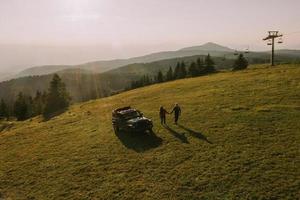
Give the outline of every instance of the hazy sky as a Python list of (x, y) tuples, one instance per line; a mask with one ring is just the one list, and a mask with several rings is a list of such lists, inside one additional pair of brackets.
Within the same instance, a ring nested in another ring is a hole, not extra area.
[(5, 48), (11, 44), (15, 46), (22, 45), (21, 49), (36, 46), (40, 48), (51, 46), (65, 48), (71, 48), (68, 46), (76, 46), (73, 48), (86, 48), (92, 46), (100, 53), (84, 59), (107, 59), (142, 55), (150, 52), (164, 50), (175, 50), (183, 47), (202, 44), (211, 41), (234, 48), (244, 49), (248, 46), (252, 49), (263, 49), (267, 47), (261, 40), (268, 30), (279, 30), (286, 35), (282, 48), (295, 48), (300, 49), (300, 0), (0, 0), (0, 45)]

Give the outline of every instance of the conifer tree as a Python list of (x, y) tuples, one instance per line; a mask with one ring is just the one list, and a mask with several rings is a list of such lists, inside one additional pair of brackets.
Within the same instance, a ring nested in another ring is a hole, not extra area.
[(196, 61), (197, 67), (198, 75), (200, 75), (204, 73), (204, 66), (203, 62), (201, 58), (198, 58)]
[(2, 99), (1, 98), (0, 107), (0, 118), (4, 118), (8, 119), (9, 117), (9, 113), (8, 108), (4, 100)]
[(47, 96), (45, 108), (43, 114), (46, 117), (48, 117), (52, 114), (58, 111), (60, 111), (67, 108), (69, 106), (71, 98), (70, 97), (66, 89), (66, 87), (64, 83), (62, 81), (60, 77), (56, 74), (54, 74), (52, 81), (51, 81), (49, 90)]
[(187, 72), (185, 63), (182, 61), (180, 67), (180, 78), (185, 78), (187, 76)]
[(43, 96), (41, 92), (39, 91), (37, 91), (35, 97), (33, 101), (34, 101), (33, 110), (34, 111), (34, 115), (38, 115), (42, 114), (45, 104), (45, 99), (44, 101)]
[(20, 92), (18, 95), (17, 99), (14, 105), (14, 113), (18, 121), (24, 120), (27, 119), (28, 115), (28, 106), (26, 102), (26, 100), (23, 94), (23, 93)]
[(174, 73), (173, 79), (174, 78), (175, 79), (179, 79), (180, 78), (180, 74), (181, 68), (180, 63), (178, 62), (175, 68)]
[(244, 54), (239, 54), (239, 55), (237, 59), (234, 63), (233, 68), (234, 72), (235, 70), (239, 70), (246, 69), (248, 67), (248, 63), (247, 59), (242, 55)]
[(198, 70), (195, 62), (192, 62), (189, 67), (188, 71), (188, 75), (192, 77), (194, 77), (198, 75)]
[(148, 75), (144, 75), (144, 84), (142, 85), (146, 86), (151, 84), (151, 81), (149, 75), (147, 74)]
[(35, 116), (34, 107), (34, 102), (32, 97), (31, 96), (27, 96), (25, 99), (27, 106), (28, 110), (27, 113), (27, 117), (29, 118)]
[(162, 71), (161, 73), (160, 69), (157, 75), (157, 82), (160, 83), (164, 81)]
[(214, 64), (214, 62), (211, 57), (210, 54), (208, 54), (205, 59), (204, 66), (204, 73), (211, 73), (215, 71)]
[(173, 80), (173, 72), (172, 67), (169, 67), (169, 69), (167, 73), (166, 74), (166, 80), (168, 81)]

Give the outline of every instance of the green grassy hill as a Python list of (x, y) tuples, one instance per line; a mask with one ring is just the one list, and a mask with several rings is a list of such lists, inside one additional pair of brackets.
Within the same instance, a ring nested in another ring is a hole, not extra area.
[[(300, 65), (282, 65), (277, 67), (254, 66), (247, 70), (239, 72), (225, 72), (203, 77), (180, 80), (130, 91), (119, 95), (75, 105), (63, 114), (45, 122), (39, 117), (23, 122), (3, 123), (0, 134), (0, 199), (163, 199), (297, 199), (300, 195), (300, 157), (299, 153), (300, 133)], [(153, 134), (149, 135), (131, 136), (124, 134), (115, 135), (111, 125), (111, 109), (126, 105), (130, 105), (143, 111), (145, 115), (153, 119), (155, 125)], [(174, 102), (180, 103), (183, 111), (179, 127), (172, 124), (170, 115), (168, 119), (168, 128), (159, 125), (158, 112), (159, 105), (165, 105), (169, 110)]]

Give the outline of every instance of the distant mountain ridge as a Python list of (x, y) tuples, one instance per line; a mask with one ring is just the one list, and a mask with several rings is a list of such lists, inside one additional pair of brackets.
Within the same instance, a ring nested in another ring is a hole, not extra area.
[[(207, 55), (209, 52), (211, 56), (218, 57), (222, 57), (228, 59), (236, 59), (234, 54), (235, 50), (212, 42), (209, 42), (202, 45), (183, 48), (175, 51), (166, 51), (149, 54), (142, 56), (125, 59), (106, 60), (90, 62), (82, 64), (76, 65), (52, 65), (40, 66), (29, 68), (20, 72), (20, 73), (3, 78), (0, 77), (0, 82), (3, 81), (22, 77), (31, 76), (44, 75), (51, 74), (65, 70), (70, 71), (73, 69), (82, 69), (92, 73), (101, 73), (119, 68), (127, 65), (141, 63), (139, 64), (155, 62), (162, 60), (198, 55)], [(277, 57), (280, 58), (282, 57), (287, 58), (292, 61), (299, 60), (300, 58), (300, 50), (291, 50), (283, 49), (281, 50), (276, 50)], [(259, 59), (264, 58), (266, 62), (266, 60), (269, 56), (270, 52), (268, 50), (263, 52), (252, 52), (246, 56), (249, 58), (255, 58)]]
[(211, 42), (207, 42), (209, 43), (206, 43), (202, 45), (198, 46), (194, 46), (180, 49), (179, 51), (193, 51), (197, 50), (206, 51), (215, 51), (228, 52), (232, 52), (236, 50), (223, 46), (222, 46), (218, 44)]
[(222, 56), (227, 53), (235, 51), (231, 49), (211, 42), (198, 46), (189, 47), (174, 51), (166, 51), (148, 54), (143, 56), (136, 57), (125, 59), (121, 59), (107, 60), (91, 62), (86, 63), (77, 65), (49, 65), (32, 67), (22, 71), (16, 75), (10, 76), (10, 79), (28, 76), (45, 75), (49, 74), (68, 69), (77, 68), (89, 70), (95, 73), (100, 73), (121, 67), (127, 65), (137, 63), (147, 63), (167, 59), (197, 55), (205, 55), (209, 53), (213, 56)]
[[(178, 57), (160, 60), (152, 62), (144, 62), (142, 63), (136, 62), (99, 73), (95, 72), (98, 68), (98, 65), (94, 63), (90, 63), (82, 65), (63, 68), (65, 69), (54, 71), (61, 76), (67, 87), (67, 89), (70, 93), (74, 102), (79, 102), (87, 100), (111, 95), (119, 92), (130, 86), (130, 83), (139, 79), (144, 75), (149, 75), (152, 79), (160, 70), (165, 74), (170, 66), (174, 68), (178, 62), (184, 62), (188, 68), (191, 63), (195, 61), (199, 58), (204, 59), (206, 51), (197, 51), (182, 51), (193, 54), (196, 52), (200, 52), (199, 55), (195, 55), (182, 57), (178, 56)], [(8, 102), (14, 102), (15, 98), (20, 91), (27, 95), (34, 95), (37, 90), (42, 91), (46, 91), (52, 78), (51, 72), (50, 74), (22, 77), (0, 83), (0, 99), (2, 98)], [(232, 68), (234, 62), (237, 57), (234, 52), (212, 52), (211, 54), (217, 70), (227, 70)], [(270, 52), (251, 52), (245, 55), (250, 64), (267, 63), (269, 62)], [(300, 56), (294, 55), (289, 53), (285, 55), (285, 49), (282, 54), (277, 53), (276, 59), (276, 63), (280, 63), (295, 62), (300, 63)], [(148, 60), (157, 58), (157, 54), (153, 54), (150, 56), (146, 57)], [(136, 58), (135, 62), (139, 59), (146, 60), (145, 58)], [(120, 59), (118, 62), (122, 62)]]
[[(148, 75), (152, 78), (157, 74), (159, 70), (165, 74), (170, 66), (174, 69), (178, 62), (184, 62), (188, 67), (191, 62), (195, 62), (199, 58), (204, 59), (204, 55), (195, 55), (193, 56), (175, 58), (146, 63), (135, 63), (127, 65), (104, 72), (100, 73), (95, 73), (89, 70), (78, 68), (68, 68), (57, 72), (64, 82), (72, 98), (73, 102), (79, 102), (110, 95), (123, 90), (130, 86), (130, 83), (139, 79), (144, 75)], [(53, 75), (51, 74), (44, 75), (21, 77), (0, 83), (0, 100), (1, 98), (8, 102), (14, 102), (16, 97), (19, 92), (22, 92), (26, 95), (34, 96), (37, 90), (42, 91), (47, 91), (49, 84)], [(217, 69), (230, 68), (233, 63), (232, 59), (223, 60), (223, 57), (213, 57)]]

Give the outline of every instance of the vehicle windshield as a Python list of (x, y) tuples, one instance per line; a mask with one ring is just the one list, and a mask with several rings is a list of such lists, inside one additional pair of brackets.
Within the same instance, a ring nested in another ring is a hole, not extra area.
[(123, 115), (124, 119), (128, 120), (131, 119), (136, 118), (141, 116), (142, 115), (138, 112), (136, 111), (128, 113), (127, 113)]

